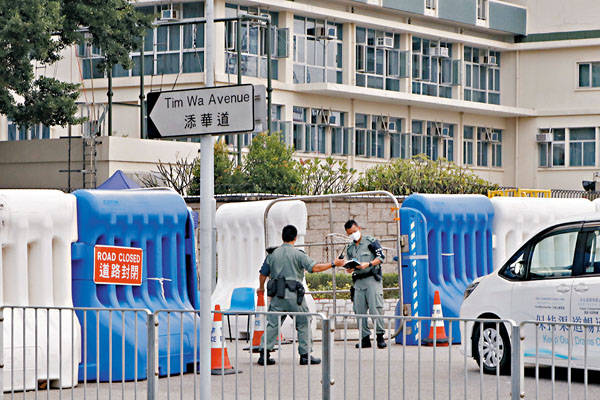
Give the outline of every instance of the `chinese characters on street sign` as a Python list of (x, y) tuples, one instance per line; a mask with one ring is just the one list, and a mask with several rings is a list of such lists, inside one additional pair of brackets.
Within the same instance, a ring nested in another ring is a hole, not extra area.
[(254, 130), (254, 85), (235, 85), (215, 87), (161, 92), (149, 92), (148, 97), (148, 134), (150, 138), (189, 136), (208, 134), (239, 133), (250, 132)]
[(94, 283), (101, 284), (134, 285), (138, 286), (142, 284), (142, 272), (143, 250), (139, 248), (122, 247), (102, 245), (96, 245), (94, 248)]

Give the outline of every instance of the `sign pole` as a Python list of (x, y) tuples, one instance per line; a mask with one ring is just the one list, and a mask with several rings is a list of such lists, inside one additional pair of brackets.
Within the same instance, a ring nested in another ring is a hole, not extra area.
[[(199, 370), (200, 378), (200, 400), (209, 400), (211, 396), (210, 365), (211, 346), (210, 337), (212, 320), (211, 315), (212, 274), (213, 244), (212, 237), (215, 214), (214, 199), (214, 140), (212, 135), (201, 135), (200, 212), (200, 275), (199, 279), (200, 295), (200, 366)], [(205, 87), (214, 87), (214, 0), (206, 0), (205, 7), (206, 24), (205, 63)]]

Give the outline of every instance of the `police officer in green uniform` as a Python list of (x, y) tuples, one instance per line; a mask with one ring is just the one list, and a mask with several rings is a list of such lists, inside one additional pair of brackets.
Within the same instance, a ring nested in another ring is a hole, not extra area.
[[(322, 272), (333, 267), (334, 263), (322, 263), (318, 264), (302, 251), (294, 247), (297, 236), (297, 229), (292, 225), (288, 225), (283, 228), (282, 235), (283, 245), (277, 248), (268, 254), (260, 271), (258, 291), (264, 291), (265, 283), (268, 277), (267, 294), (271, 299), (267, 310), (277, 312), (309, 312), (304, 296), (304, 288), (302, 284), (305, 270), (309, 272)], [(296, 328), (298, 335), (298, 348), (300, 355), (300, 365), (319, 364), (321, 360), (310, 355), (312, 348), (312, 340), (310, 326), (310, 317), (303, 315), (296, 315)], [(264, 365), (271, 365), (276, 363), (269, 353), (273, 350), (279, 332), (278, 315), (268, 315), (266, 330), (261, 343), (260, 356), (257, 364)], [(282, 324), (286, 316), (280, 316)]]
[[(344, 226), (346, 233), (354, 240), (346, 247), (346, 255), (348, 259), (353, 259), (361, 263), (352, 271), (353, 287), (353, 309), (356, 314), (367, 314), (367, 310), (372, 315), (383, 315), (384, 302), (383, 297), (383, 282), (381, 270), (381, 265), (385, 258), (380, 244), (374, 237), (362, 235), (361, 229), (355, 220), (348, 220)], [(383, 318), (372, 318), (375, 326), (377, 347), (382, 349), (387, 346), (383, 336), (385, 332)], [(361, 333), (362, 343), (356, 345), (357, 348), (362, 346), (362, 348), (371, 347), (370, 332), (367, 318), (363, 317), (361, 323)], [(335, 264), (340, 265), (342, 260), (336, 260)]]

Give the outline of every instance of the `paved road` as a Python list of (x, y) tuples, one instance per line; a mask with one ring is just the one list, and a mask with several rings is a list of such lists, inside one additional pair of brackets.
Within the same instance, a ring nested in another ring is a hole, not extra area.
[[(419, 399), (465, 399), (465, 386), (467, 390), (466, 399), (510, 399), (510, 377), (481, 376), (475, 362), (470, 359), (465, 360), (457, 346), (436, 349), (434, 362), (434, 350), (430, 348), (403, 347), (395, 344), (386, 350), (366, 349), (360, 352), (353, 347), (356, 342), (348, 341), (346, 346), (341, 342), (335, 342), (333, 357), (333, 375), (335, 382), (332, 388), (332, 398), (339, 399)], [(259, 355), (253, 354), (251, 363), (249, 353), (240, 349), (245, 344), (241, 341), (236, 361), (235, 344), (228, 344), (231, 362), (242, 372), (238, 375), (212, 376), (212, 399), (294, 399), (321, 398), (321, 366), (300, 366), (292, 345), (284, 345), (282, 351), (273, 355), (280, 363), (265, 368), (255, 364)], [(132, 399), (136, 397), (146, 399), (146, 381), (137, 383), (137, 388), (131, 383), (113, 383), (111, 392), (108, 384), (87, 383), (86, 389), (81, 385), (72, 392), (68, 390), (51, 390), (50, 399), (91, 398)], [(159, 399), (193, 399), (198, 380), (191, 374), (159, 380)], [(550, 377), (550, 368), (540, 368), (539, 399), (552, 399), (552, 385)], [(567, 369), (558, 369), (555, 390), (555, 399), (566, 399), (568, 392)], [(573, 371), (571, 393), (573, 399), (584, 399), (583, 371)], [(536, 399), (535, 369), (527, 369), (525, 381), (526, 399)], [(600, 398), (600, 373), (589, 373), (588, 399)], [(315, 343), (315, 354), (321, 354), (320, 343)], [(29, 391), (24, 398), (35, 399), (35, 393)], [(38, 393), (38, 398), (46, 399), (47, 392)], [(15, 393), (14, 398), (23, 398), (23, 393)], [(9, 392), (3, 398), (12, 398)]]

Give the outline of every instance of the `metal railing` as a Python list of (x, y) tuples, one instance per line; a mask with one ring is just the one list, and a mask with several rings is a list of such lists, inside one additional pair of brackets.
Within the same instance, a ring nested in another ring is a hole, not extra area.
[[(237, 327), (240, 318), (261, 319), (264, 327), (268, 316), (277, 316), (278, 331), (274, 366), (256, 365), (259, 355), (252, 346), (255, 324), (250, 324), (247, 341), (237, 334), (228, 345), (217, 328), (212, 332), (215, 368), (210, 398), (289, 399), (304, 398), (473, 399), (528, 398), (545, 399), (582, 398), (598, 398), (597, 372), (600, 368), (600, 324), (550, 321), (527, 321), (517, 325), (511, 320), (382, 316), (386, 347), (380, 350), (373, 339), (371, 348), (363, 348), (363, 342), (357, 340), (365, 318), (372, 315), (337, 314), (327, 317), (312, 313), (256, 312), (248, 313), (220, 311), (234, 320)], [(200, 393), (197, 371), (199, 359), (200, 333), (198, 310), (159, 310), (152, 313), (143, 309), (124, 309), (4, 306), (0, 317), (1, 383), (4, 390), (2, 398), (97, 398), (198, 399)], [(314, 337), (313, 354), (322, 358), (320, 365), (299, 365), (298, 340), (294, 327), (301, 316), (318, 321), (322, 331)], [(341, 331), (342, 341), (334, 342), (335, 329)], [(436, 322), (444, 322), (444, 333), (435, 328)], [(349, 326), (358, 318), (358, 332)], [(284, 324), (287, 316), (291, 321), (291, 326)], [(334, 319), (342, 323), (336, 329)]]

